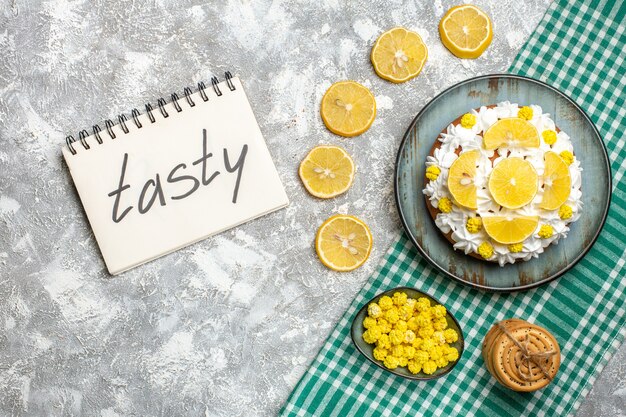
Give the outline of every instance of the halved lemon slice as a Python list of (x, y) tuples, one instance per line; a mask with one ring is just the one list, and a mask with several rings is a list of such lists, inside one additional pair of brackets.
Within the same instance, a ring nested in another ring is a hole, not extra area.
[(571, 178), (568, 166), (560, 156), (554, 152), (549, 151), (544, 154), (545, 165), (543, 177), (543, 198), (540, 204), (540, 207), (547, 210), (557, 210), (568, 198), (571, 191)]
[(350, 271), (355, 269), (362, 265), (368, 258), (371, 252), (373, 239), (369, 227), (362, 221), (354, 216), (344, 215), (334, 215), (325, 221), (320, 227), (317, 232), (315, 245), (317, 254), (323, 264), (329, 268), (338, 271)]
[(518, 157), (510, 157), (499, 162), (493, 169), (490, 175), (488, 183), (488, 187), (491, 194), (496, 203), (506, 208), (513, 209), (519, 208), (531, 202), (537, 193), (538, 185), (538, 176), (536, 171), (530, 162)]
[(485, 149), (490, 150), (502, 147), (518, 147), (537, 148), (540, 144), (539, 134), (536, 128), (529, 121), (515, 117), (501, 119), (489, 127), (485, 132), (483, 136), (483, 145)]
[(380, 35), (373, 47), (371, 53), (371, 61), (377, 74), (382, 78), (395, 83), (399, 83), (404, 82), (418, 75), (421, 71), (427, 59), (428, 55), (427, 47), (420, 36), (416, 33), (401, 27), (396, 27)]
[(493, 36), (492, 23), (488, 16), (481, 10), (473, 5), (469, 4), (452, 7), (442, 18), (439, 25), (439, 31), (443, 45), (459, 58), (469, 58), (473, 59), (479, 57), (491, 43)]
[(307, 191), (314, 196), (325, 199), (334, 197), (347, 191), (350, 187), (353, 181), (355, 172), (355, 166), (353, 161), (349, 154), (343, 149), (337, 146), (317, 146), (310, 151), (301, 163), (299, 169), (299, 175)]
[(342, 81), (334, 84), (327, 90), (322, 99), (321, 106), (321, 116), (327, 128), (334, 133), (346, 137), (352, 137), (364, 133), (372, 124), (376, 115), (376, 102), (374, 96), (369, 89), (358, 83), (353, 81)]
[(507, 245), (522, 242), (530, 236), (536, 230), (539, 220), (539, 216), (522, 216), (510, 218), (505, 216), (486, 216), (481, 218), (486, 232), (496, 242)]
[(480, 154), (480, 150), (473, 150), (461, 154), (452, 164), (449, 170), (448, 177), (448, 188), (456, 202), (460, 205), (473, 210), (477, 209), (477, 199), (476, 195), (477, 189), (474, 180), (476, 173), (476, 165)]

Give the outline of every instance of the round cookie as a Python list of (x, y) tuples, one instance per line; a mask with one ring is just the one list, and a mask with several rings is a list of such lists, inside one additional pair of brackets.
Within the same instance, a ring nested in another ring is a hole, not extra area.
[[(558, 371), (560, 364), (560, 349), (557, 341), (547, 330), (539, 326), (517, 319), (509, 319), (493, 326), (485, 336), (482, 353), (487, 369), (498, 382), (511, 389), (522, 392), (531, 392), (542, 388), (549, 384)], [(531, 353), (539, 353), (552, 351), (555, 353), (544, 358), (534, 357), (529, 361), (523, 357), (523, 353), (520, 349), (502, 329), (500, 325), (506, 328), (509, 334)], [(544, 369), (548, 373), (548, 377), (544, 373)], [(530, 362), (530, 367), (526, 366)]]

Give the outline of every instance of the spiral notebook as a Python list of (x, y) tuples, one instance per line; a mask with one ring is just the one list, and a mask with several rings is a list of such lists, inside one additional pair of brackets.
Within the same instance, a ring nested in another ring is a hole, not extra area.
[(196, 91), (186, 87), (183, 95), (172, 94), (171, 100), (159, 99), (156, 106), (147, 104), (143, 113), (134, 108), (130, 116), (120, 115), (116, 123), (108, 119), (102, 128), (96, 124), (90, 131), (82, 130), (76, 139), (69, 135), (62, 151), (109, 272), (114, 275), (248, 221), (286, 206), (288, 199), (249, 103), (240, 80), (226, 72), (226, 81), (220, 82), (214, 77), (209, 88), (200, 82)]

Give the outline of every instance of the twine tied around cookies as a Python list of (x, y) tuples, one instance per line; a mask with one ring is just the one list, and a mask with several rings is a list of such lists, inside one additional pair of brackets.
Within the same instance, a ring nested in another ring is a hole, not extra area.
[(522, 360), (525, 360), (529, 373), (525, 374), (520, 367), (518, 370), (521, 377), (526, 382), (531, 380), (532, 375), (530, 374), (531, 362), (535, 364), (543, 373), (551, 382), (553, 378), (539, 359), (545, 359), (551, 357), (557, 353), (555, 350), (550, 350), (542, 352), (531, 352), (528, 350), (529, 338), (528, 332), (523, 342), (518, 341), (508, 330), (505, 326), (500, 323), (496, 324), (502, 332), (518, 347), (522, 355)]

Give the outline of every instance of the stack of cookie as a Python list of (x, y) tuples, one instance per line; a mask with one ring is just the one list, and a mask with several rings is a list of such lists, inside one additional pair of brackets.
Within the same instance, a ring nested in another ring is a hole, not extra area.
[(550, 383), (557, 373), (560, 365), (560, 348), (553, 335), (543, 328), (519, 319), (509, 319), (495, 324), (486, 335), (483, 345), (482, 354), (488, 370), (496, 380), (506, 387), (516, 391), (525, 392), (535, 391), (544, 387)]

